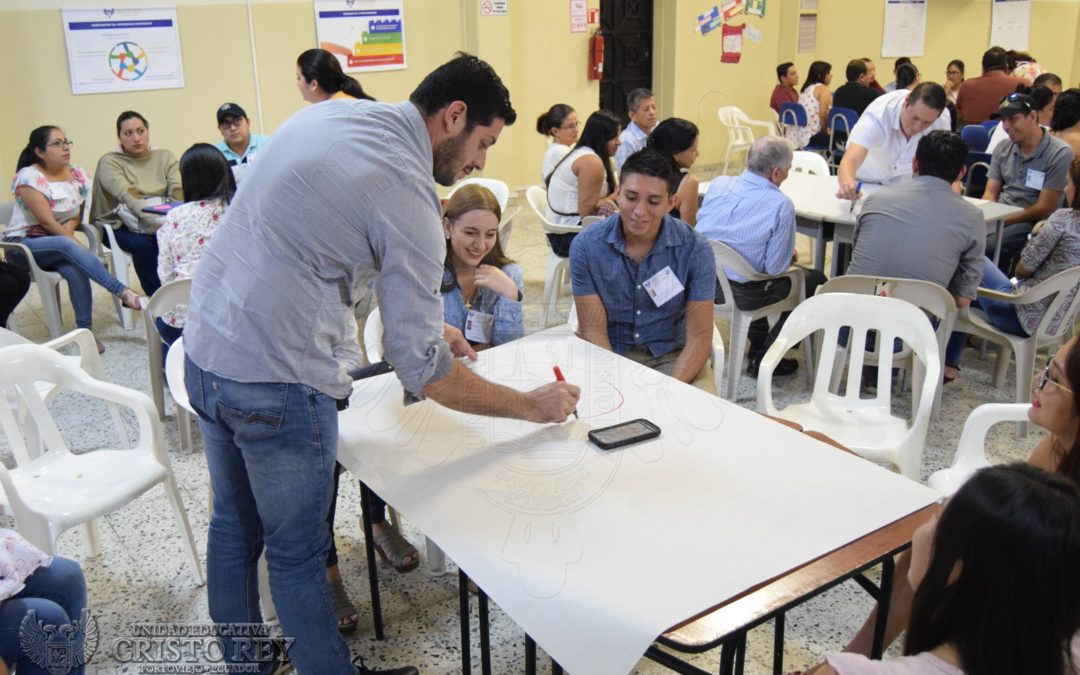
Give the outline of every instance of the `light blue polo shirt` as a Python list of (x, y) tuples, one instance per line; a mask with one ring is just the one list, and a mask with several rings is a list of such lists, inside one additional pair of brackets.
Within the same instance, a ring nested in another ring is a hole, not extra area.
[(242, 156), (236, 154), (228, 145), (224, 138), (215, 145), (225, 156), (231, 166), (248, 163), (257, 152), (261, 151), (268, 139), (265, 135), (253, 133), (249, 135), (249, 144)]

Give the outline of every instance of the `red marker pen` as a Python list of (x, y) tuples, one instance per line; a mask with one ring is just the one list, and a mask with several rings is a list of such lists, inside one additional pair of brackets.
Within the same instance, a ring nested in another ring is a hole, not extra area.
[[(566, 382), (565, 378), (563, 375), (559, 366), (555, 365), (553, 368), (554, 374), (558, 382)], [(573, 414), (577, 420), (579, 418), (578, 413), (575, 407)]]

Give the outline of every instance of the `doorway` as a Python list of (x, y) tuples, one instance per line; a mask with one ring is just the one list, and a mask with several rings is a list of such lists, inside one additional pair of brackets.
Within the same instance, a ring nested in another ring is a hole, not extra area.
[(600, 0), (600, 30), (605, 39), (603, 78), (600, 82), (600, 108), (613, 112), (621, 117), (625, 126), (629, 122), (626, 103), (627, 94), (635, 88), (652, 88), (653, 14), (653, 0)]

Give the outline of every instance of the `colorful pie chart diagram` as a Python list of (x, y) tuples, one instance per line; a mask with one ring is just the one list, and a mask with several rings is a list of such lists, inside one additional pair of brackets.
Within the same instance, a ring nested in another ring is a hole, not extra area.
[(112, 73), (121, 80), (130, 81), (138, 80), (147, 73), (148, 61), (145, 50), (135, 42), (123, 41), (111, 48), (109, 55), (109, 63)]

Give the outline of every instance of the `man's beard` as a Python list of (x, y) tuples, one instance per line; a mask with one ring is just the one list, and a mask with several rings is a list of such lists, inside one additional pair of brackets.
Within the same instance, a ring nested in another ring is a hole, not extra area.
[(462, 132), (457, 135), (444, 141), (434, 149), (433, 158), (433, 176), (438, 184), (445, 186), (450, 186), (454, 184), (458, 170), (454, 165), (458, 160), (458, 156), (465, 142), (466, 134)]

